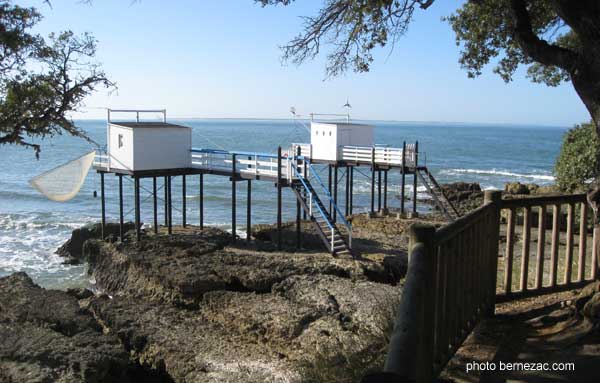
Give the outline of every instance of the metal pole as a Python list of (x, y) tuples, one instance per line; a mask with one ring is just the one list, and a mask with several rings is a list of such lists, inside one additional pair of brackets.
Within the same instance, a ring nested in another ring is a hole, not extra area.
[(371, 193), (370, 214), (374, 216), (375, 208), (375, 156), (375, 147), (372, 147), (371, 160)]
[(378, 187), (377, 185), (378, 193), (378, 200), (377, 204), (378, 208), (378, 212), (381, 212), (382, 208), (382, 179), (381, 174), (382, 176), (382, 172), (379, 168), (377, 172), (378, 182)]
[[(330, 196), (332, 193), (332, 168), (330, 164), (328, 164), (328, 190)], [(333, 208), (332, 205), (331, 198), (329, 201), (329, 211), (330, 215), (333, 215), (332, 208)]]
[(204, 203), (203, 199), (204, 191), (203, 179), (203, 175), (201, 172), (199, 179), (199, 225), (201, 230), (203, 229), (204, 223), (204, 213), (203, 215), (204, 207)]
[(383, 200), (383, 212), (386, 213), (387, 213), (388, 209), (387, 205), (387, 201), (388, 181), (388, 173), (389, 169), (385, 169), (387, 170), (384, 170), (384, 181)]
[(186, 175), (182, 175), (182, 226), (185, 228), (187, 226), (186, 221), (186, 207), (187, 209), (186, 202)]
[(166, 175), (164, 178), (164, 186), (163, 184), (164, 192), (164, 225), (168, 227), (169, 222), (168, 215), (168, 178)]
[(118, 176), (119, 180), (119, 233), (120, 241), (123, 242), (123, 225), (124, 221), (123, 204), (123, 177), (120, 173)]
[(104, 177), (104, 173), (100, 171), (101, 189), (101, 236), (103, 240), (105, 237), (106, 215), (105, 212), (105, 194)]
[(416, 215), (417, 209), (417, 178), (418, 156), (418, 141), (416, 141), (415, 146), (415, 159), (413, 175), (413, 208), (412, 206), (413, 215)]
[(349, 191), (350, 203), (349, 214), (352, 215), (353, 213), (353, 181), (354, 175), (353, 177), (354, 171), (354, 167), (352, 166), (350, 166), (350, 193)]
[(246, 227), (246, 237), (248, 244), (251, 240), (251, 203), (252, 181), (249, 179), (247, 182), (247, 198)]
[(154, 233), (157, 234), (158, 232), (158, 226), (157, 205), (157, 180), (155, 175), (153, 178), (153, 219)]
[(231, 209), (232, 213), (232, 242), (235, 242), (236, 238), (236, 155), (232, 153), (232, 167), (231, 188), (232, 205)]
[(345, 180), (345, 198), (344, 202), (345, 208), (345, 216), (347, 217), (349, 214), (349, 184), (350, 178), (349, 171), (350, 167), (346, 165)]
[(404, 214), (405, 210), (405, 181), (406, 165), (405, 160), (406, 162), (406, 143), (404, 140), (403, 145), (402, 158), (401, 179), (401, 197), (400, 195), (401, 202), (400, 211), (401, 209), (401, 214)]
[(167, 190), (168, 200), (167, 204), (168, 208), (168, 219), (167, 217), (168, 223), (168, 234), (171, 235), (172, 233), (172, 194), (171, 185), (172, 183), (171, 176), (167, 176), (167, 182), (168, 192)]
[[(338, 185), (338, 167), (336, 163), (334, 166), (334, 182), (333, 189), (334, 187), (333, 198), (333, 202), (336, 207), (337, 207)], [(331, 213), (333, 220), (334, 224), (337, 220), (337, 212), (335, 208), (334, 208)]]
[(281, 172), (282, 158), (281, 154), (282, 154), (281, 146), (279, 145), (277, 155), (277, 240), (278, 251), (282, 249), (282, 183)]
[(141, 226), (140, 217), (140, 182), (138, 177), (134, 177), (134, 181), (135, 207), (135, 216), (136, 236), (136, 240), (140, 242), (141, 236), (141, 229), (140, 224)]

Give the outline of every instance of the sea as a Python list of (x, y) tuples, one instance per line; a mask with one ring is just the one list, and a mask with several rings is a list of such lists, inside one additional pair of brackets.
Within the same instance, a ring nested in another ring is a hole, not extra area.
[[(28, 179), (78, 157), (93, 149), (93, 145), (82, 139), (69, 136), (57, 136), (41, 140), (42, 151), (38, 160), (31, 149), (7, 145), (0, 146), (0, 277), (19, 271), (27, 272), (40, 286), (55, 288), (82, 287), (90, 282), (84, 265), (76, 266), (64, 265), (62, 259), (55, 254), (56, 249), (68, 239), (73, 229), (99, 221), (101, 212), (100, 198), (93, 196), (100, 193), (100, 177), (95, 171), (90, 171), (78, 195), (68, 202), (52, 202), (28, 185)], [(569, 127), (560, 126), (504, 125), (463, 123), (366, 121), (375, 126), (375, 143), (395, 147), (402, 147), (403, 142), (412, 143), (418, 140), (421, 163), (426, 164), (440, 182), (477, 182), (485, 189), (500, 189), (508, 182), (535, 183), (541, 185), (553, 183), (552, 169), (564, 134)], [(305, 122), (290, 120), (228, 119), (183, 119), (169, 121), (192, 127), (193, 147), (275, 153), (278, 146), (287, 147), (292, 143), (310, 142)], [(231, 187), (227, 177), (205, 176), (205, 224), (231, 230)], [(252, 223), (274, 223), (276, 219), (276, 195), (273, 182), (253, 182)], [(369, 171), (366, 167), (354, 173), (354, 212), (367, 211), (370, 199)], [(187, 182), (186, 200), (188, 223), (197, 224), (199, 217), (198, 176), (189, 176)], [(118, 178), (113, 176), (106, 176), (107, 216), (110, 221), (118, 221)], [(82, 120), (75, 123), (102, 146), (106, 141), (106, 122), (101, 120)], [(151, 179), (141, 182), (142, 222), (152, 222)], [(389, 172), (389, 206), (399, 207), (400, 178), (398, 172)], [(245, 183), (238, 183), (238, 230), (244, 232), (245, 214)], [(133, 220), (133, 183), (124, 180), (125, 220)], [(173, 184), (174, 223), (180, 222), (182, 193), (180, 179), (174, 179)], [(283, 199), (284, 219), (292, 220), (295, 214), (295, 202), (290, 190), (284, 190)], [(418, 186), (418, 198), (427, 198), (426, 188)], [(419, 209), (428, 209), (424, 204)]]

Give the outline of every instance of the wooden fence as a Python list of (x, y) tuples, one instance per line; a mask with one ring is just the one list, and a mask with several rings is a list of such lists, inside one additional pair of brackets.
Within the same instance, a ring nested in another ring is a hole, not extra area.
[(596, 236), (591, 219), (590, 209), (585, 194), (567, 195), (503, 200), (501, 205), (506, 222), (503, 261), (499, 268), (498, 293), (497, 301), (501, 301), (575, 288), (597, 278), (597, 263)]
[[(437, 229), (429, 225), (413, 225), (410, 230), (409, 266), (383, 372), (366, 376), (363, 383), (404, 382), (431, 382), (441, 371), (482, 317), (494, 315), (495, 302), (578, 287), (597, 277), (597, 231), (591, 230), (586, 195), (574, 195), (502, 200), (500, 191), (486, 191), (484, 205), (444, 227)], [(548, 207), (552, 207), (552, 221), (550, 237), (550, 258), (546, 265), (546, 244)], [(514, 250), (520, 240), (522, 253), (516, 257)], [(574, 255), (575, 234), (578, 234), (577, 256)], [(532, 227), (536, 228), (536, 244), (532, 239)], [(537, 214), (537, 225), (533, 223), (533, 208)], [(517, 237), (517, 226), (521, 226), (521, 239)], [(560, 232), (564, 217), (565, 233)], [(576, 233), (576, 218), (580, 222)]]

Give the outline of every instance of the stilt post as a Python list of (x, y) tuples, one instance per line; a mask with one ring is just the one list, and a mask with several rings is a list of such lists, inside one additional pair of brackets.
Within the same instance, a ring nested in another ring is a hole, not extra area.
[(282, 164), (282, 151), (279, 145), (277, 155), (277, 244), (278, 250), (282, 250), (282, 176), (281, 178), (282, 172), (281, 168)]
[(251, 241), (251, 202), (252, 186), (252, 182), (249, 178), (249, 180), (247, 180), (247, 201), (246, 222), (246, 239), (248, 243)]
[(141, 236), (141, 229), (140, 224), (141, 226), (140, 217), (140, 181), (138, 177), (134, 177), (134, 181), (135, 209), (135, 218), (136, 240), (140, 242)]
[(202, 172), (199, 176), (199, 226), (202, 231), (204, 224), (204, 213), (203, 215), (204, 209), (204, 184), (203, 179), (204, 174)]
[(169, 220), (168, 216), (169, 212), (168, 205), (168, 201), (169, 197), (168, 192), (168, 176), (164, 176), (164, 186), (163, 184), (164, 191), (164, 224), (167, 228), (169, 224)]
[(153, 178), (153, 225), (154, 233), (157, 234), (158, 232), (158, 224), (157, 203), (157, 180), (155, 175)]
[[(328, 190), (330, 196), (332, 193), (332, 167), (329, 163), (328, 166)], [(333, 211), (332, 213), (333, 208), (331, 198), (329, 201), (329, 214), (332, 215), (333, 215)]]
[(344, 202), (345, 208), (345, 216), (347, 217), (349, 214), (349, 188), (350, 176), (349, 172), (350, 168), (349, 166), (346, 166), (345, 179), (345, 198)]
[(371, 193), (370, 210), (370, 214), (374, 216), (375, 210), (375, 147), (372, 147), (371, 160)]
[(413, 177), (413, 194), (412, 209), (413, 215), (416, 215), (417, 209), (417, 178), (418, 156), (418, 141), (416, 141), (415, 144), (415, 155)]
[(400, 208), (401, 214), (404, 214), (405, 210), (405, 184), (406, 178), (405, 180), (406, 166), (406, 141), (403, 142), (402, 158), (401, 179), (401, 187), (400, 204)]
[(350, 190), (349, 194), (350, 200), (349, 214), (352, 215), (353, 213), (353, 182), (354, 168), (352, 165), (350, 168)]
[(123, 242), (123, 235), (124, 237), (123, 228), (124, 221), (123, 202), (123, 177), (120, 173), (118, 176), (119, 180), (119, 237), (121, 242)]
[[(338, 204), (338, 166), (336, 163), (334, 166), (334, 174), (333, 195), (333, 203), (336, 207)], [(336, 223), (337, 219), (337, 213), (335, 208), (333, 208), (331, 212), (332, 218), (333, 218), (333, 222)]]
[(106, 215), (105, 208), (105, 193), (104, 176), (104, 172), (100, 172), (101, 190), (101, 236), (103, 240), (105, 237)]
[(232, 219), (232, 242), (236, 242), (236, 154), (232, 154), (232, 166), (231, 188), (232, 207), (231, 205)]
[(382, 212), (382, 170), (378, 168), (377, 174), (377, 178), (378, 182), (377, 189), (378, 197), (377, 204), (377, 208), (378, 212)]
[(389, 169), (385, 169), (387, 170), (384, 170), (384, 177), (383, 196), (383, 213), (387, 213), (388, 211), (387, 201), (388, 181), (388, 173)]
[(182, 175), (182, 225), (184, 228), (187, 226), (187, 222), (186, 212), (187, 208), (186, 203), (186, 175)]
[[(301, 207), (300, 200), (296, 198), (296, 248), (299, 249), (301, 248)], [(297, 148), (296, 159), (296, 164), (299, 164), (299, 158), (301, 155), (301, 148), (299, 147)], [(301, 170), (298, 165), (298, 171), (300, 171)]]
[(167, 176), (167, 207), (168, 215), (167, 213), (168, 230), (168, 234), (171, 235), (172, 233), (172, 191), (171, 187), (172, 185), (172, 181), (171, 176)]

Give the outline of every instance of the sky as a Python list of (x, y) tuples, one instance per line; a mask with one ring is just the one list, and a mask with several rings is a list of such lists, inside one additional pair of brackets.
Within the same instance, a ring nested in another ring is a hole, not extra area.
[(105, 118), (103, 108), (166, 108), (171, 118), (289, 118), (291, 105), (301, 114), (316, 113), (344, 113), (343, 104), (350, 98), (352, 118), (378, 120), (470, 122), (569, 126), (591, 119), (569, 82), (554, 89), (525, 79), (524, 70), (519, 71), (512, 83), (506, 84), (488, 67), (482, 76), (470, 80), (458, 62), (459, 50), (455, 43), (453, 30), (440, 18), (453, 12), (460, 2), (445, 0), (438, 0), (426, 11), (418, 10), (407, 34), (393, 48), (386, 47), (376, 52), (375, 61), (368, 73), (348, 73), (335, 79), (325, 79), (325, 55), (299, 66), (282, 63), (280, 47), (302, 30), (302, 16), (314, 15), (323, 1), (300, 0), (286, 7), (280, 6), (263, 8), (251, 0), (171, 0), (96, 0), (90, 5), (77, 0), (52, 0), (52, 7), (38, 1), (15, 1), (18, 5), (38, 7), (45, 17), (35, 29), (42, 34), (69, 29), (78, 33), (91, 32), (98, 41), (97, 57), (108, 77), (118, 85), (118, 91), (100, 90), (86, 99), (84, 108), (73, 118)]

